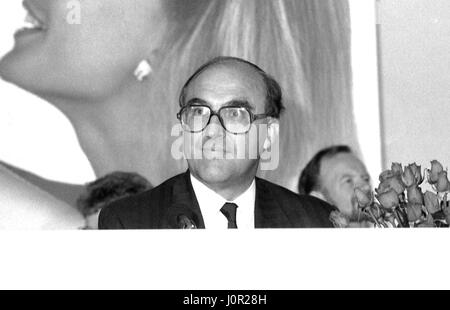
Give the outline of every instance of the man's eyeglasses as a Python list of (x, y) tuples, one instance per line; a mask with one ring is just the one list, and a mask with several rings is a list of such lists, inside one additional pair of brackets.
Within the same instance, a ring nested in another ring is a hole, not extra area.
[(248, 108), (240, 106), (226, 106), (222, 107), (217, 111), (213, 111), (208, 105), (188, 105), (181, 109), (177, 116), (181, 123), (183, 130), (193, 133), (197, 133), (203, 131), (209, 124), (213, 115), (217, 116), (221, 124), (225, 130), (233, 134), (246, 134), (250, 129), (252, 123), (256, 120), (268, 117), (268, 114), (253, 114)]

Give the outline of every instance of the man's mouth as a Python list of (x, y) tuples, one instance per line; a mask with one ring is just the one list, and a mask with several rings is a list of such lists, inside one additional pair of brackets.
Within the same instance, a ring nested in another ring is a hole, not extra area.
[(224, 141), (218, 140), (208, 140), (203, 144), (202, 149), (203, 156), (207, 159), (225, 159), (227, 153), (226, 149), (223, 144), (224, 144)]
[(214, 152), (220, 152), (224, 153), (225, 151), (223, 147), (217, 146), (213, 146), (210, 150)]
[(203, 151), (220, 152), (226, 152), (225, 145), (225, 141), (220, 139), (216, 140), (208, 140), (204, 142), (202, 147)]
[(219, 148), (212, 147), (208, 148), (203, 148), (203, 153), (220, 154), (221, 154), (225, 155), (226, 153), (226, 152), (223, 148)]

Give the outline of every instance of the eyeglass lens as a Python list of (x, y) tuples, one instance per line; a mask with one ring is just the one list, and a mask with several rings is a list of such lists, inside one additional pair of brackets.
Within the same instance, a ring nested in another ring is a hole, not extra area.
[[(247, 132), (251, 123), (251, 118), (249, 113), (244, 107), (224, 107), (219, 110), (219, 116), (223, 125), (227, 131), (234, 133), (240, 133)], [(182, 123), (186, 130), (193, 132), (198, 132), (203, 130), (208, 124), (212, 115), (210, 107), (204, 106), (191, 106), (184, 109), (182, 113)]]

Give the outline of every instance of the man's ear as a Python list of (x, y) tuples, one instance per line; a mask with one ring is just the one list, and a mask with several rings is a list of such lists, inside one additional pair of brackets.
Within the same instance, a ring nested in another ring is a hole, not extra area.
[(279, 120), (275, 118), (270, 117), (267, 126), (267, 135), (263, 145), (263, 151), (267, 151), (271, 149), (273, 143), (278, 140), (279, 134)]

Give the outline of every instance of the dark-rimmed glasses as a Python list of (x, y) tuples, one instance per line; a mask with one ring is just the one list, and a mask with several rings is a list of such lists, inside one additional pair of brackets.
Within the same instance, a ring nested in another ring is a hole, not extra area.
[(190, 105), (183, 107), (177, 115), (178, 120), (179, 119), (184, 130), (188, 132), (195, 133), (202, 132), (210, 123), (212, 116), (216, 115), (218, 118), (223, 128), (228, 132), (234, 134), (246, 134), (250, 129), (252, 123), (256, 120), (268, 117), (268, 114), (253, 114), (247, 107), (237, 106), (226, 106), (222, 107), (217, 111), (213, 111), (208, 105)]

